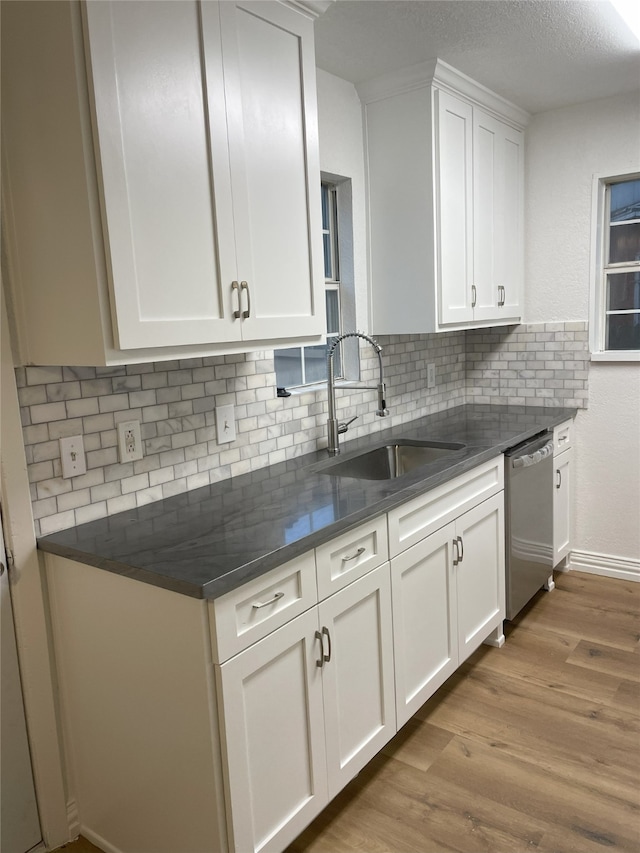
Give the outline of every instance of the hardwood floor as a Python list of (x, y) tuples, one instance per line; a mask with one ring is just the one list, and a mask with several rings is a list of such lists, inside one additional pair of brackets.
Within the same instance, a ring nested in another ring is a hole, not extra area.
[[(502, 650), (482, 646), (288, 849), (287, 853), (476, 853), (521, 853), (602, 853), (606, 851), (640, 852), (640, 584), (573, 572), (556, 575), (556, 591), (538, 594), (517, 620), (507, 626), (507, 641)], [(63, 848), (69, 853), (96, 853), (97, 849), (82, 839)]]
[(555, 592), (541, 592), (513, 624), (507, 623), (507, 642), (501, 650), (482, 646), (290, 847), (286, 853), (442, 853), (446, 851), (504, 853), (535, 850), (539, 853), (592, 853), (606, 851), (640, 852), (640, 584), (573, 572), (557, 575)]

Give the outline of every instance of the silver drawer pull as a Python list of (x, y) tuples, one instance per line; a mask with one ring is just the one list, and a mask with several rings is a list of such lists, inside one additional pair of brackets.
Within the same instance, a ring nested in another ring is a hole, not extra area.
[(252, 605), (254, 609), (259, 609), (274, 603), (283, 597), (284, 597), (284, 592), (277, 592), (272, 598), (266, 601), (262, 602), (255, 603)]
[(240, 287), (238, 281), (233, 281), (231, 285), (232, 289), (235, 293), (237, 302), (237, 309), (233, 311), (233, 315), (234, 319), (239, 319), (241, 316), (240, 291), (239, 288)]
[(323, 636), (317, 629), (315, 632), (315, 637), (320, 643), (320, 658), (316, 662), (316, 667), (322, 668), (326, 657), (324, 653), (324, 649)]
[(342, 562), (347, 562), (356, 559), (362, 555), (366, 551), (366, 547), (360, 547), (355, 554), (348, 556), (342, 556)]
[(239, 284), (242, 291), (246, 291), (247, 295), (247, 309), (242, 312), (242, 317), (245, 319), (249, 318), (251, 313), (251, 300), (249, 287), (247, 281), (243, 281)]

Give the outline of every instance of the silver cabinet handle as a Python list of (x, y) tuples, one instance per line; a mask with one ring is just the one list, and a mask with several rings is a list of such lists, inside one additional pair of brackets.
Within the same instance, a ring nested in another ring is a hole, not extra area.
[(252, 605), (254, 609), (259, 609), (272, 604), (284, 597), (284, 592), (277, 592), (272, 598), (266, 601), (262, 602), (257, 602)]
[(455, 555), (453, 561), (453, 566), (457, 566), (460, 561), (459, 556), (459, 546), (458, 541), (459, 540), (455, 539), (451, 541), (454, 549), (455, 549)]
[(319, 640), (320, 644), (320, 658), (316, 662), (316, 667), (322, 668), (325, 658), (324, 654), (324, 650), (323, 635), (317, 629), (315, 632), (315, 639)]
[(233, 291), (235, 291), (237, 304), (237, 309), (233, 311), (233, 315), (234, 319), (239, 319), (241, 315), (241, 307), (240, 300), (239, 285), (238, 281), (233, 281), (231, 286)]
[(562, 484), (562, 478), (561, 471), (562, 470), (558, 469), (556, 470), (557, 480), (556, 485), (556, 489), (560, 489)]
[(366, 551), (366, 547), (359, 547), (356, 552), (356, 553), (349, 556), (342, 557), (342, 562), (346, 562), (351, 561), (358, 558)]
[[(328, 653), (323, 655), (323, 662), (330, 662), (331, 658), (331, 650), (332, 648), (331, 643), (331, 639), (329, 631), (326, 627), (323, 626), (322, 631), (322, 635), (327, 637)], [(324, 650), (324, 643), (323, 645), (323, 652)]]
[(245, 320), (250, 317), (251, 309), (251, 303), (250, 292), (248, 284), (246, 281), (241, 281), (240, 286), (242, 291), (246, 291), (247, 297), (247, 309), (242, 312), (242, 316)]
[(498, 306), (501, 307), (505, 305), (506, 298), (506, 294), (504, 286), (499, 285), (498, 288)]
[(477, 290), (475, 285), (472, 285), (472, 300), (471, 307), (476, 307), (477, 295)]
[(558, 438), (558, 443), (560, 444), (565, 442), (568, 440), (568, 436), (567, 435), (563, 435)]
[(459, 544), (459, 560), (460, 564), (463, 561), (464, 557), (464, 551), (463, 540), (461, 536), (457, 536), (457, 541)]

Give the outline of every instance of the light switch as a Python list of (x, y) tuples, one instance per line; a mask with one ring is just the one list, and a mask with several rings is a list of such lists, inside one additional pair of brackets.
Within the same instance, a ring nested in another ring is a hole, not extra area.
[(62, 478), (69, 478), (81, 475), (86, 473), (86, 462), (83, 439), (82, 435), (78, 435), (59, 439), (62, 473)]
[(215, 408), (216, 420), (217, 440), (219, 444), (231, 442), (236, 439), (236, 432), (235, 413), (234, 406), (231, 404)]

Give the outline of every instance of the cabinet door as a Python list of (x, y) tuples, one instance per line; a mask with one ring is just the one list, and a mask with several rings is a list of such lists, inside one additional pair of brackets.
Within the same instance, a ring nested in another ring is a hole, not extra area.
[(291, 842), (328, 802), (322, 700), (322, 670), (316, 664), (321, 646), (314, 636), (318, 628), (317, 609), (312, 608), (216, 669), (221, 708), (222, 743), (226, 743), (231, 842), (230, 848), (239, 851), (280, 851)]
[(319, 604), (320, 622), (324, 637), (325, 660), (323, 670), (323, 681), (329, 798), (333, 797), (382, 747), (396, 732), (393, 672), (393, 647), (389, 564), (387, 563)]
[(239, 278), (248, 283), (243, 295), (243, 336), (245, 340), (321, 335), (325, 330), (324, 280), (321, 253), (320, 189), (313, 28), (312, 21), (277, 2), (221, 2), (220, 3), (235, 227)]
[(444, 324), (469, 322), (472, 318), (471, 290), (473, 270), (472, 144), (473, 134), (471, 105), (459, 100), (446, 92), (437, 91), (435, 96), (437, 101), (437, 131), (436, 204), (438, 224), (438, 273), (440, 308), (440, 322)]
[(475, 289), (474, 321), (500, 320), (519, 317), (523, 272), (523, 141), (522, 133), (487, 115), (478, 108), (473, 108), (474, 128), (473, 151), (474, 176), (473, 227), (474, 253), (473, 282)]
[(117, 345), (122, 349), (193, 344), (240, 339), (240, 324), (231, 320), (231, 280), (236, 277), (220, 36), (216, 4), (203, 4), (206, 45), (205, 51), (198, 3), (192, 0), (136, 2), (85, 3), (88, 58), (93, 84), (98, 167), (101, 171), (105, 237), (111, 282)]
[(463, 662), (487, 637), (492, 631), (500, 625), (505, 616), (505, 555), (504, 532), (504, 493), (499, 493), (470, 510), (456, 521), (456, 534), (458, 561), (454, 568), (456, 580), (458, 611), (458, 645), (459, 663)]
[(498, 121), (500, 129), (499, 144), (499, 166), (497, 196), (497, 216), (495, 220), (495, 251), (496, 255), (495, 282), (500, 289), (498, 293), (498, 319), (519, 318), (522, 312), (522, 299), (524, 272), (524, 240), (523, 227), (524, 205), (524, 138), (522, 133)]
[(554, 458), (554, 477), (553, 512), (554, 532), (553, 536), (554, 544), (554, 556), (553, 563), (554, 567), (565, 557), (570, 553), (571, 546), (572, 498), (572, 475), (573, 449), (568, 449)]
[(458, 664), (457, 643), (457, 609), (455, 579), (452, 574), (452, 556), (455, 525), (450, 523), (391, 560), (397, 725), (401, 727), (455, 670)]
[(499, 296), (497, 277), (498, 253), (498, 232), (501, 224), (499, 164), (502, 124), (475, 107), (473, 114), (473, 183), (474, 187), (473, 210), (473, 230), (474, 252), (473, 275), (474, 294), (473, 320), (478, 321), (493, 320), (497, 317)]

